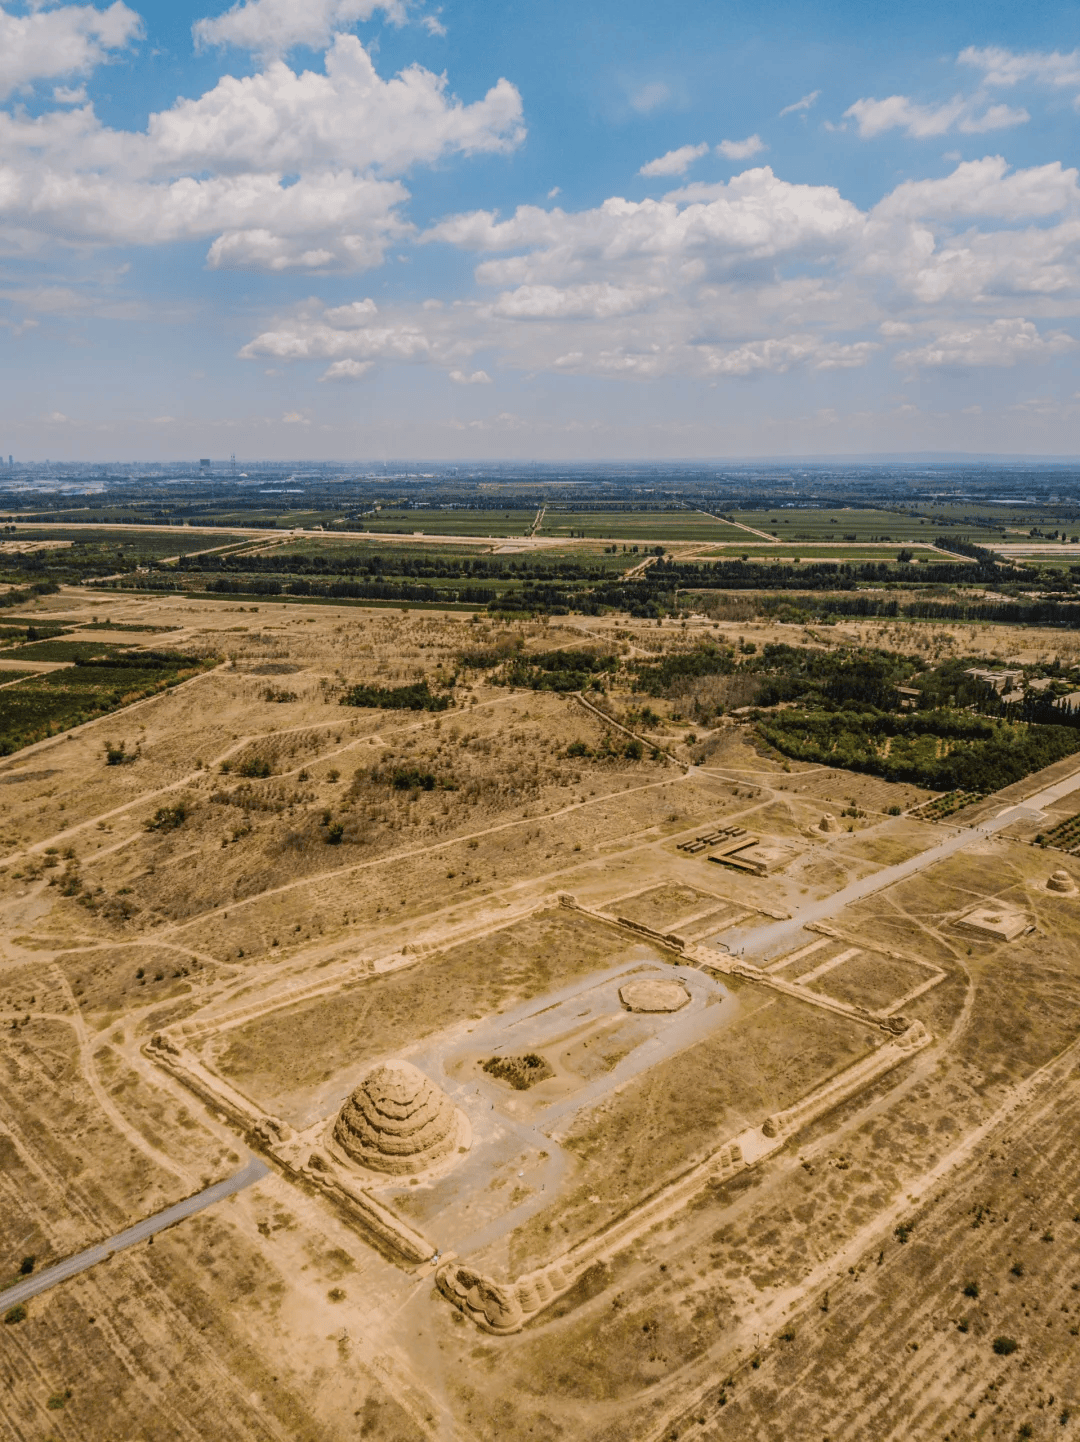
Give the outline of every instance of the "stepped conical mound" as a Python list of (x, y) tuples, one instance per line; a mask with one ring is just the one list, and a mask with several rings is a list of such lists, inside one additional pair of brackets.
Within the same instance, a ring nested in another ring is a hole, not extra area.
[(458, 1141), (458, 1115), (451, 1102), (422, 1072), (408, 1062), (395, 1061), (375, 1067), (368, 1073), (343, 1106), (334, 1127), (334, 1138), (347, 1154), (364, 1167), (391, 1174), (411, 1174), (427, 1170), (453, 1151)]

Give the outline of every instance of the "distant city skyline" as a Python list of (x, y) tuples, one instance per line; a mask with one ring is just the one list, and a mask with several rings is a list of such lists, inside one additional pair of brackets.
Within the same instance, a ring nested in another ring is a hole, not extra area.
[(1080, 112), (1080, 39), (1074, 6), (913, 5), (896, 18), (852, 3), (690, 4), (662, 13), (635, 0), (513, 9), (422, 0), (243, 0), (235, 5), (117, 1), (107, 6), (0, 3), (0, 447), (19, 462), (197, 458), (676, 459), (938, 455), (1065, 457), (1080, 455), (1080, 186), (1073, 161)]

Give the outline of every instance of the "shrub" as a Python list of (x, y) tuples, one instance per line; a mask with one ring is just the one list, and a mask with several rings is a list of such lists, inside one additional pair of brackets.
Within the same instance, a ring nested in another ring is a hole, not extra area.
[(24, 1304), (16, 1304), (5, 1313), (3, 1321), (7, 1325), (14, 1325), (24, 1320), (27, 1315), (27, 1310)]
[(177, 829), (187, 820), (189, 812), (184, 802), (179, 802), (173, 807), (159, 807), (151, 820), (147, 822), (146, 827), (147, 831), (166, 831)]
[(1018, 1350), (1019, 1344), (1014, 1338), (1002, 1335), (995, 1338), (992, 1345), (994, 1353), (1000, 1356), (1007, 1356), (1013, 1354)]
[(347, 690), (341, 698), (341, 704), (376, 709), (402, 709), (436, 711), (448, 709), (452, 703), (450, 696), (434, 696), (426, 680), (415, 684), (394, 688), (389, 688), (372, 685), (357, 684)]
[(247, 778), (266, 778), (272, 774), (272, 769), (269, 761), (263, 757), (256, 756), (247, 758), (240, 763), (237, 769), (239, 776)]
[(27, 1276), (32, 1274), (37, 1259), (32, 1255), (28, 1255), (22, 1259), (19, 1270), (20, 1275)]
[(422, 771), (415, 767), (398, 766), (391, 771), (388, 778), (393, 788), (397, 790), (419, 790), (430, 791), (434, 790), (437, 784), (437, 777), (431, 771)]
[(963, 1288), (963, 1295), (973, 1299), (979, 1297), (979, 1288), (977, 1282), (973, 1281), (969, 1281)]

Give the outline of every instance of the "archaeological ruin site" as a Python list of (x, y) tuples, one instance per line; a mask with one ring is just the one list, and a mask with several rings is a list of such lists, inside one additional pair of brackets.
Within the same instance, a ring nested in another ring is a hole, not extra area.
[(140, 1439), (614, 1442), (786, 1442), (1071, 1436), (1080, 1407), (1080, 907), (1079, 756), (1067, 747), (990, 784), (931, 785), (811, 750), (775, 677), (798, 663), (860, 676), (884, 654), (913, 681), (1009, 663), (1029, 681), (1080, 661), (1075, 633), (850, 619), (825, 628), (770, 618), (489, 617), (470, 611), (118, 591), (105, 597), (67, 586), (32, 603), (35, 626), (188, 659), (159, 685), (12, 750), (1, 762), (0, 1229), (5, 1248), (2, 1417), (12, 1439)]

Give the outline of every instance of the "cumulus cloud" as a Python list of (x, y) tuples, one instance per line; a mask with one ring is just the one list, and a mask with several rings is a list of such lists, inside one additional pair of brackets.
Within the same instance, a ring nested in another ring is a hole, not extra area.
[(515, 319), (568, 319), (577, 318), (600, 319), (627, 314), (637, 311), (663, 293), (659, 287), (621, 287), (601, 282), (564, 288), (540, 284), (527, 284), (499, 295), (493, 307), (494, 315)]
[(988, 105), (979, 97), (972, 98), (957, 96), (946, 102), (935, 105), (921, 105), (902, 95), (894, 95), (881, 100), (872, 98), (858, 99), (844, 113), (844, 119), (854, 119), (860, 138), (873, 138), (889, 130), (900, 129), (910, 137), (919, 139), (939, 137), (955, 129), (963, 133), (977, 134), (1010, 127), (1027, 122), (1031, 117), (1026, 110), (1001, 104)]
[(807, 365), (819, 370), (848, 369), (863, 366), (880, 346), (872, 342), (843, 343), (828, 341), (813, 335), (796, 335), (753, 342), (722, 352), (711, 352), (707, 358), (707, 368), (711, 373), (723, 376), (746, 376), (759, 372), (783, 373), (796, 366)]
[(690, 196), (677, 191), (661, 200), (629, 201), (614, 196), (595, 209), (574, 213), (523, 206), (505, 221), (484, 210), (448, 218), (426, 232), (425, 241), (440, 240), (475, 251), (506, 251), (528, 248), (528, 254), (482, 265), (477, 276), (483, 283), (557, 283), (575, 280), (586, 266), (600, 264), (609, 272), (634, 266), (638, 283), (696, 262), (709, 271), (751, 259), (763, 260), (808, 249), (826, 251), (845, 244), (864, 225), (862, 214), (833, 187), (791, 184), (776, 177), (769, 166), (747, 171), (724, 184), (695, 189)]
[(358, 361), (354, 359), (345, 359), (333, 362), (319, 378), (321, 382), (344, 381), (352, 381), (360, 379), (370, 374), (375, 368), (374, 360)]
[[(817, 376), (862, 367), (898, 350), (902, 368), (1017, 364), (1066, 356), (1074, 341), (1053, 317), (1074, 313), (1080, 302), (1080, 193), (1077, 172), (1058, 163), (1014, 170), (1000, 156), (960, 163), (944, 178), (904, 182), (869, 211), (862, 211), (832, 187), (793, 185), (762, 166), (723, 182), (685, 185), (658, 200), (630, 201), (616, 196), (583, 211), (525, 205), (506, 217), (483, 211), (448, 217), (419, 238), (427, 244), (451, 244), (475, 253), (477, 292), (453, 302), (377, 307), (370, 298), (328, 308), (311, 302), (269, 324), (242, 351), (245, 358), (329, 364), (324, 379), (353, 379), (382, 364), (435, 366), (456, 384), (480, 384), (474, 357), (491, 355), (500, 367), (570, 376), (593, 375), (635, 383), (676, 375), (720, 383), (762, 380), (798, 369)], [(1021, 295), (1029, 317), (1014, 320)]]
[(730, 160), (743, 160), (751, 158), (768, 147), (756, 133), (741, 141), (723, 140), (716, 147), (718, 154)]
[(1080, 49), (1064, 54), (1060, 52), (1033, 52), (1017, 53), (1001, 47), (965, 48), (958, 56), (959, 63), (981, 71), (983, 75), (983, 83), (990, 86), (1011, 87), (1024, 81), (1056, 87), (1080, 87)]
[(657, 177), (683, 174), (695, 160), (708, 153), (710, 147), (706, 142), (698, 145), (688, 144), (673, 150), (643, 165), (637, 173), (646, 177)]
[(814, 90), (795, 102), (783, 108), (779, 113), (780, 117), (795, 113), (806, 113), (814, 104), (821, 94), (821, 90)]
[(1064, 169), (1059, 161), (1010, 173), (1007, 161), (999, 155), (959, 164), (951, 174), (941, 179), (903, 182), (874, 208), (877, 217), (959, 217), (992, 216), (1007, 220), (1050, 215), (1065, 209), (1080, 208), (1080, 192), (1077, 169)]
[(947, 332), (916, 350), (901, 350), (896, 365), (914, 367), (919, 366), (1010, 366), (1033, 361), (1046, 361), (1076, 347), (1076, 340), (1063, 330), (1052, 330), (1043, 336), (1029, 319), (1000, 319), (987, 324), (968, 326)]
[(0, 99), (38, 80), (88, 72), (128, 45), (142, 33), (142, 22), (135, 12), (118, 0), (103, 11), (90, 6), (61, 6), (50, 10), (34, 5), (28, 15), (16, 15), (0, 7)]
[(202, 47), (230, 45), (256, 52), (265, 56), (281, 55), (298, 45), (319, 49), (328, 44), (333, 35), (359, 22), (370, 20), (376, 12), (382, 12), (390, 23), (401, 26), (406, 21), (406, 6), (402, 0), (243, 0), (221, 15), (198, 20), (192, 28), (196, 44)]
[(479, 370), (469, 373), (456, 369), (449, 372), (449, 379), (453, 382), (460, 385), (492, 384), (492, 379), (485, 370)]
[(400, 209), (409, 196), (399, 177), (406, 169), (451, 155), (511, 151), (523, 138), (520, 95), (507, 81), (500, 81), (481, 99), (467, 106), (448, 93), (446, 80), (416, 65), (384, 81), (357, 37), (339, 34), (324, 58), (324, 70), (295, 72), (279, 60), (247, 78), (224, 77), (204, 95), (150, 116), (146, 132), (115, 131), (101, 124), (90, 105), (36, 116), (0, 114), (0, 223), (78, 242), (153, 244), (209, 238), (209, 265), (281, 270), (360, 269), (380, 263), (387, 245), (410, 233)]
[(896, 358), (897, 365), (910, 368), (971, 367), (1010, 367), (1020, 363), (1046, 360), (1076, 347), (1076, 340), (1066, 332), (1056, 331), (1042, 335), (1032, 321), (1021, 318), (1000, 318), (988, 324), (972, 325), (943, 333), (926, 346), (899, 353)]

